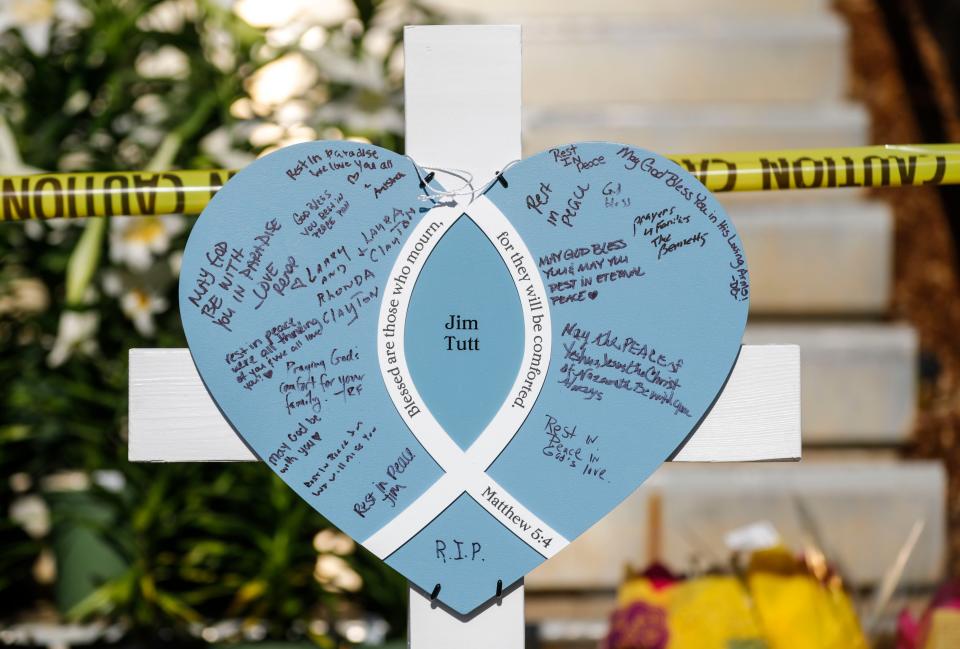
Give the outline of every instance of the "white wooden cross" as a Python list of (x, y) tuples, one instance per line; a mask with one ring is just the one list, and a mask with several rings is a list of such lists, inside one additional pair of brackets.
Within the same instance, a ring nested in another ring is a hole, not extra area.
[[(521, 35), (519, 26), (427, 26), (405, 28), (406, 151), (419, 165), (466, 170), (482, 182), (521, 156)], [(800, 384), (799, 347), (792, 345), (744, 346), (728, 383), (704, 422), (672, 459), (676, 461), (751, 461), (794, 460), (800, 457)], [(257, 459), (236, 435), (205, 390), (187, 349), (133, 349), (130, 353), (129, 460), (134, 461), (253, 461)], [(502, 597), (471, 616), (458, 615), (431, 603), (429, 596), (411, 586), (410, 593), (409, 634), (411, 649), (520, 649), (524, 646), (523, 580), (504, 589)]]

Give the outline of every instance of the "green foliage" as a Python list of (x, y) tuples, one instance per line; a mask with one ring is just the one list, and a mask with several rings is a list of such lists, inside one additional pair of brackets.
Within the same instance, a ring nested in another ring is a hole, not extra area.
[[(176, 271), (189, 224), (182, 219), (108, 219), (83, 229), (69, 223), (0, 223), (0, 522), (0, 622), (21, 619), (55, 599), (56, 583), (42, 577), (41, 559), (57, 549), (52, 541), (59, 526), (83, 524), (122, 566), (63, 614), (63, 619), (119, 622), (137, 645), (197, 639), (197, 629), (227, 618), (265, 625), (267, 638), (307, 637), (329, 647), (331, 640), (310, 632), (309, 621), (375, 613), (387, 619), (395, 636), (404, 633), (405, 584), (398, 575), (362, 550), (347, 551), (343, 558), (364, 583), (359, 592), (344, 592), (316, 580), (314, 535), (330, 526), (260, 463), (212, 465), (131, 464), (126, 461), (127, 355), (129, 348), (185, 346), (176, 306)], [(376, 0), (356, 0), (341, 16), (323, 17), (317, 7), (340, 3), (301, 3), (305, 8), (285, 25), (253, 26), (222, 0), (36, 0), (32, 19), (7, 15), (21, 0), (0, 4), (0, 23), (13, 26), (0, 34), (0, 141), (8, 128), (14, 142), (0, 145), (0, 172), (235, 166), (261, 150), (305, 138), (361, 136), (389, 148), (399, 148), (400, 77), (395, 65), (402, 25), (431, 18), (416, 7), (395, 3), (389, 12)], [(90, 486), (90, 497), (100, 515), (92, 517), (58, 508), (48, 482), (64, 475), (123, 476), (121, 489)], [(296, 95), (276, 101), (258, 98), (257, 77), (283, 56), (312, 67), (316, 82)], [(53, 507), (53, 533), (27, 533), (11, 513), (24, 496), (42, 496)]]

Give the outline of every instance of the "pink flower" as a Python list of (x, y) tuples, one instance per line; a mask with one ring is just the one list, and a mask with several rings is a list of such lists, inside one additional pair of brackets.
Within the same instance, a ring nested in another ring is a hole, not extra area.
[(635, 602), (617, 610), (612, 616), (610, 630), (600, 649), (665, 649), (669, 640), (669, 632), (666, 613), (662, 608), (650, 605), (644, 602)]

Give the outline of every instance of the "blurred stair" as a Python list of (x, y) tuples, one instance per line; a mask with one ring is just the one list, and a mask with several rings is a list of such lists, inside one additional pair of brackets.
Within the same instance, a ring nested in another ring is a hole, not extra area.
[(539, 107), (524, 106), (524, 144), (527, 156), (553, 146), (585, 138), (627, 143), (663, 153), (705, 152), (708, 145), (711, 151), (781, 148), (797, 148), (866, 145), (869, 140), (869, 117), (859, 105), (843, 102), (772, 105), (761, 104), (661, 105), (612, 104), (570, 107), (558, 105)]
[(890, 206), (884, 202), (819, 194), (815, 197), (775, 203), (762, 200), (762, 196), (723, 195), (721, 198), (744, 243), (750, 270), (751, 288), (751, 315), (883, 315), (888, 309), (893, 277), (893, 215)]
[(842, 99), (847, 85), (846, 66), (834, 64), (845, 59), (846, 26), (833, 14), (815, 14), (790, 17), (716, 16), (606, 20), (579, 19), (575, 21), (545, 19), (523, 23), (523, 100), (525, 106), (594, 106), (607, 103), (696, 102), (768, 102), (772, 103), (834, 101)]
[[(614, 17), (671, 15), (686, 16), (716, 9), (716, 0), (608, 0), (592, 0), (588, 3), (562, 2), (555, 0), (487, 0), (480, 2), (473, 0), (424, 0), (424, 4), (447, 14), (456, 19), (482, 20), (486, 18), (489, 23), (497, 19), (519, 21), (518, 16), (530, 19), (542, 16), (579, 18), (585, 15)], [(754, 14), (781, 15), (786, 17), (822, 12), (828, 8), (830, 0), (753, 0), (728, 0), (722, 5), (726, 14)]]

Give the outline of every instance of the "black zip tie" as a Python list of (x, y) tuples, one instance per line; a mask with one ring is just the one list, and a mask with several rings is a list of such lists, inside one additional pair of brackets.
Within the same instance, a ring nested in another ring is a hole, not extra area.
[(426, 185), (430, 183), (435, 177), (435, 172), (431, 171), (422, 179), (419, 185), (421, 189), (426, 189)]
[(502, 594), (502, 580), (498, 580), (497, 582), (496, 597), (500, 598)]
[(502, 185), (502, 187), (507, 188), (508, 188), (508, 184), (505, 178), (502, 174), (502, 173), (498, 171), (497, 174), (496, 179), (498, 183)]
[(431, 601), (432, 601), (436, 600), (439, 594), (441, 589), (441, 584), (437, 583), (434, 588), (432, 592), (430, 597)]

